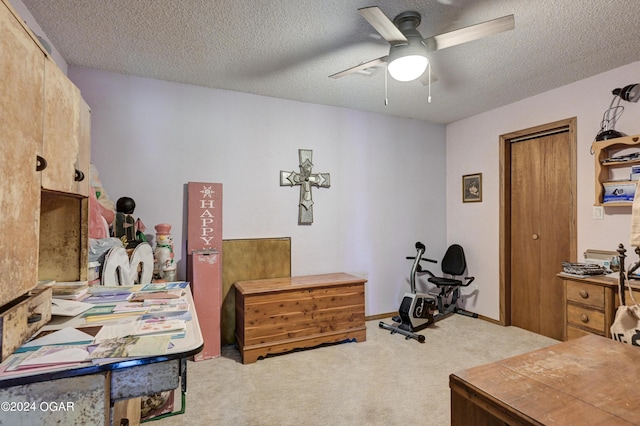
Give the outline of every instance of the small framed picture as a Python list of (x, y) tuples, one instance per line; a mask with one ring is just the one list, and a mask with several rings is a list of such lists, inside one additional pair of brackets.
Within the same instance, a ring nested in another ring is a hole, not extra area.
[(477, 173), (475, 174), (463, 175), (462, 180), (462, 188), (463, 202), (482, 202), (482, 173)]

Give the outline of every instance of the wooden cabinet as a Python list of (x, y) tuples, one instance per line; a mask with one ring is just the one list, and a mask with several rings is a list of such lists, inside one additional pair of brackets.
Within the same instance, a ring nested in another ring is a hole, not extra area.
[[(0, 272), (0, 316), (35, 288), (39, 279), (53, 279), (61, 281), (72, 281), (86, 279), (88, 258), (88, 200), (90, 119), (88, 106), (83, 101), (78, 90), (48, 56), (33, 34), (6, 0), (0, 0), (0, 91), (0, 144)], [(84, 174), (84, 180), (78, 180), (76, 168)]]
[(42, 138), (43, 83), (45, 56), (10, 8), (4, 3), (0, 3), (0, 60), (2, 71), (0, 75), (0, 146), (0, 242), (0, 306), (19, 297), (35, 286), (37, 277), (40, 200), (40, 176), (36, 169), (36, 154)]
[(90, 158), (91, 118), (91, 113), (90, 108), (81, 96), (79, 99), (78, 134), (78, 141), (79, 145), (75, 169), (84, 175), (82, 179), (76, 180), (81, 177), (74, 172), (74, 177), (77, 183), (76, 191), (78, 195), (85, 197), (89, 197), (90, 185)]
[[(579, 278), (580, 277), (570, 277), (563, 274), (559, 274), (563, 280), (565, 299), (565, 327), (564, 340), (570, 340), (590, 334), (594, 334), (606, 337), (611, 337), (610, 329), (615, 317), (616, 310), (619, 305), (618, 286), (618, 279), (604, 276)], [(640, 301), (640, 289), (633, 291), (635, 299)], [(627, 291), (626, 304), (632, 303)]]
[(616, 161), (614, 158), (640, 152), (640, 136), (636, 135), (594, 142), (592, 148), (595, 160), (595, 201), (594, 205), (598, 206), (602, 205), (607, 206), (631, 206), (633, 201), (622, 201), (604, 202), (605, 185), (614, 180), (621, 185), (626, 184), (631, 185), (637, 182), (630, 180), (631, 168), (634, 165), (640, 165), (640, 155), (636, 158), (627, 159), (623, 161)]
[[(75, 281), (87, 279), (88, 249), (88, 210), (90, 151), (90, 110), (76, 88), (58, 71), (54, 72), (58, 90), (54, 91), (61, 105), (67, 105), (55, 113), (49, 111), (51, 116), (57, 116), (57, 121), (66, 122), (52, 124), (47, 128), (45, 119), (45, 136), (43, 154), (49, 166), (42, 172), (42, 191), (40, 201), (40, 222), (38, 280)], [(50, 111), (56, 103), (49, 99), (45, 101)]]
[(42, 172), (42, 189), (80, 195), (88, 196), (89, 164), (87, 150), (83, 148), (82, 144), (87, 142), (86, 135), (87, 107), (80, 95), (80, 91), (66, 76), (51, 59), (47, 59), (45, 63), (44, 86), (44, 123), (41, 156), (47, 161), (47, 166)]

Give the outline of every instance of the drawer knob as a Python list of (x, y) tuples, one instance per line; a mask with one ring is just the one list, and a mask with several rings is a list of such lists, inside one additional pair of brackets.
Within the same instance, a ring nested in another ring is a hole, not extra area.
[(582, 289), (579, 292), (580, 296), (585, 299), (589, 297), (589, 293), (586, 290)]
[(580, 317), (580, 320), (584, 323), (588, 323), (589, 319), (587, 315), (586, 314), (582, 314)]

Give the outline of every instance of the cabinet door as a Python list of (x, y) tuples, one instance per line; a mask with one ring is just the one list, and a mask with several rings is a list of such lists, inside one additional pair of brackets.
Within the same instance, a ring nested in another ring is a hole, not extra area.
[(79, 151), (79, 117), (80, 95), (79, 90), (56, 65), (52, 60), (47, 59), (45, 63), (44, 98), (44, 128), (42, 152), (48, 164), (42, 175), (42, 189), (74, 194), (78, 193), (78, 183), (76, 179), (76, 167)]
[(0, 2), (0, 112), (0, 195), (0, 306), (20, 296), (35, 286), (37, 279), (39, 220), (40, 192), (40, 175), (36, 170), (36, 153), (42, 137), (43, 81), (45, 56), (6, 4)]
[(75, 168), (78, 172), (76, 177), (77, 181), (77, 193), (82, 196), (89, 197), (90, 183), (90, 136), (91, 116), (90, 109), (82, 97), (79, 97), (78, 145), (78, 153)]

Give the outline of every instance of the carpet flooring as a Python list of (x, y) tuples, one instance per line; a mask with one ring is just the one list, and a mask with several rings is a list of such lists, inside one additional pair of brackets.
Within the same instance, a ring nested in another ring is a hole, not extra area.
[(188, 361), (188, 390), (185, 413), (147, 423), (151, 426), (192, 425), (245, 425), (250, 426), (311, 425), (428, 425), (442, 426), (450, 424), (450, 399), (448, 378), (451, 373), (555, 344), (555, 340), (514, 327), (504, 327), (482, 320), (454, 314), (419, 332), (427, 338), (423, 344), (379, 328), (377, 320), (367, 322), (367, 341), (358, 343), (343, 343), (266, 357), (253, 364), (243, 365), (238, 350), (233, 346), (224, 346), (221, 357), (199, 362)]

